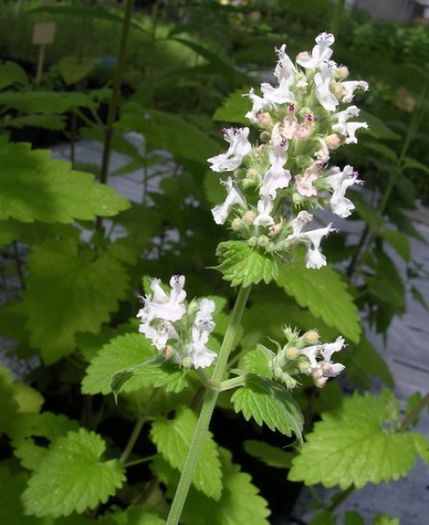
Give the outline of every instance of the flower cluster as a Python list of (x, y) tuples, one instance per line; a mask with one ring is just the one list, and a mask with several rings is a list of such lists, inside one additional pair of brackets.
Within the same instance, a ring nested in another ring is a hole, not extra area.
[(331, 60), (333, 39), (333, 34), (323, 33), (316, 38), (316, 44), (311, 53), (305, 52), (299, 53), (294, 64), (286, 53), (286, 45), (277, 50), (278, 59), (274, 72), (277, 84), (261, 83), (259, 96), (252, 88), (247, 95), (252, 102), (252, 108), (245, 116), (260, 129), (260, 144), (253, 147), (249, 140), (249, 128), (229, 128), (224, 131), (224, 136), (229, 145), (227, 152), (208, 159), (213, 172), (231, 172), (221, 181), (227, 192), (225, 201), (211, 209), (216, 224), (223, 224), (229, 221), (232, 228), (252, 246), (261, 248), (267, 252), (280, 254), (288, 251), (298, 243), (307, 246), (306, 267), (319, 268), (327, 263), (320, 249), (321, 240), (333, 230), (332, 225), (316, 229), (306, 229), (313, 218), (311, 210), (329, 205), (333, 213), (348, 218), (355, 206), (345, 195), (347, 188), (360, 182), (356, 172), (349, 164), (342, 169), (328, 166), (331, 151), (343, 144), (357, 143), (356, 133), (359, 129), (368, 127), (366, 123), (353, 120), (359, 115), (359, 108), (350, 104), (356, 90), (368, 90), (368, 84), (363, 81), (347, 81), (348, 71), (345, 66), (339, 66)]
[(143, 334), (165, 357), (184, 367), (205, 368), (212, 364), (217, 354), (207, 348), (208, 339), (214, 327), (213, 314), (215, 310), (215, 302), (206, 298), (191, 301), (189, 305), (185, 303), (186, 293), (184, 289), (185, 277), (176, 275), (171, 278), (169, 283), (171, 289), (168, 294), (163, 288), (159, 280), (155, 279), (150, 283), (151, 293), (144, 298), (144, 307), (138, 312), (137, 316), (140, 320), (139, 332)]
[(273, 356), (271, 360), (271, 365), (275, 378), (281, 381), (289, 388), (293, 388), (297, 383), (293, 376), (302, 373), (312, 376), (314, 382), (317, 387), (322, 388), (330, 377), (335, 377), (344, 370), (344, 365), (332, 362), (332, 358), (333, 354), (341, 350), (345, 344), (344, 338), (340, 336), (334, 342), (322, 344), (319, 341), (319, 334), (314, 330), (310, 330), (300, 337), (298, 332), (285, 326), (284, 331), (287, 341), (286, 345), (280, 347), (276, 355), (269, 351)]

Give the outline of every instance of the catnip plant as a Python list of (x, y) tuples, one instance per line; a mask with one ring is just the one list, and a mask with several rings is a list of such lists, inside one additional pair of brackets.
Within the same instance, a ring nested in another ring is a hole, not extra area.
[[(241, 411), (246, 419), (270, 420), (269, 410), (277, 408), (273, 400), (283, 405), (285, 426), (301, 440), (303, 419), (292, 393), (303, 374), (311, 376), (316, 387), (322, 388), (329, 378), (337, 376), (345, 367), (335, 361), (335, 354), (345, 347), (345, 340), (341, 336), (332, 342), (322, 342), (316, 329), (301, 333), (285, 324), (283, 341), (271, 341), (271, 347), (260, 345), (240, 360), (240, 367), (227, 372), (228, 361), (252, 285), (275, 279), (280, 265), (305, 251), (305, 268), (317, 270), (328, 263), (320, 245), (324, 238), (336, 230), (331, 223), (317, 228), (314, 212), (326, 208), (342, 218), (348, 217), (355, 207), (346, 194), (348, 188), (361, 182), (352, 166), (337, 167), (329, 164), (331, 152), (344, 144), (357, 144), (357, 131), (368, 126), (365, 122), (356, 121), (360, 111), (352, 102), (355, 92), (368, 90), (367, 82), (347, 80), (349, 70), (331, 60), (334, 35), (321, 32), (312, 51), (299, 53), (294, 63), (287, 54), (285, 44), (276, 50), (278, 58), (274, 71), (275, 84), (262, 82), (259, 93), (252, 89), (245, 96), (251, 100), (252, 109), (246, 114), (250, 127), (224, 129), (224, 137), (229, 145), (227, 151), (208, 159), (214, 178), (217, 174), (226, 192), (225, 199), (211, 210), (215, 224), (227, 226), (233, 239), (219, 244), (217, 252), (220, 262), (218, 269), (232, 286), (240, 286), (219, 353), (211, 345), (210, 335), (214, 328), (215, 302), (209, 298), (187, 300), (184, 275), (174, 275), (167, 288), (157, 279), (151, 280), (139, 312), (139, 330), (158, 352), (147, 364), (165, 363), (197, 375), (205, 390), (200, 413), (167, 521), (168, 525), (178, 524), (208, 432), (209, 424), (220, 392), (237, 388), (231, 398), (236, 411)], [(134, 373), (126, 370), (115, 375), (111, 381), (116, 393)], [(267, 414), (262, 403), (271, 400)]]

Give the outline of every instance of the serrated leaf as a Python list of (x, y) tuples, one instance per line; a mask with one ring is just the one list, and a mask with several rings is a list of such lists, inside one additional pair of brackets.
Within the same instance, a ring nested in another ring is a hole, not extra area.
[(246, 287), (263, 281), (267, 284), (278, 277), (278, 264), (274, 256), (261, 252), (242, 241), (228, 241), (219, 243), (216, 254), (220, 258), (220, 263), (217, 268), (223, 275), (224, 279), (231, 282), (231, 286), (242, 285)]
[(270, 365), (270, 361), (275, 357), (274, 353), (262, 345), (258, 345), (256, 349), (246, 352), (240, 360), (239, 363), (239, 367), (245, 370), (266, 378), (271, 379), (273, 378), (273, 373), (272, 369)]
[(167, 391), (178, 392), (182, 390), (188, 385), (187, 372), (172, 363), (162, 360), (154, 362), (152, 358), (159, 356), (150, 343), (140, 333), (131, 333), (117, 337), (102, 347), (87, 369), (86, 375), (82, 382), (82, 392), (88, 394), (108, 394), (113, 392), (112, 381), (116, 374), (124, 374), (123, 379), (127, 380), (120, 385), (121, 392), (126, 393), (149, 387), (164, 387)]
[(150, 110), (140, 111), (136, 110), (122, 115), (117, 126), (124, 130), (133, 130), (142, 132), (152, 148), (157, 149), (165, 149), (177, 156), (206, 163), (208, 158), (217, 152), (217, 144), (198, 128), (178, 115), (156, 110)]
[[(250, 475), (240, 471), (239, 465), (232, 464), (231, 453), (225, 449), (219, 448), (219, 452), (222, 468), (223, 491), (219, 501), (209, 498), (191, 486), (181, 519), (182, 525), (242, 525), (248, 523), (252, 525), (269, 525), (267, 518), (270, 513), (266, 501), (259, 494), (258, 488), (252, 484)], [(174, 494), (174, 489), (178, 481), (178, 473), (166, 462), (161, 459), (156, 459), (153, 463), (156, 474), (168, 487), (170, 494)]]
[(4, 140), (0, 140), (0, 219), (4, 220), (10, 217), (25, 222), (35, 221), (68, 223), (74, 219), (91, 220), (98, 216), (111, 216), (128, 207), (127, 201), (113, 190), (105, 185), (94, 182), (94, 177), (89, 174), (73, 171), (69, 162), (52, 159), (49, 151), (34, 150), (27, 144), (16, 144), (8, 143)]
[[(113, 339), (108, 343), (104, 345), (92, 361), (87, 369), (86, 374), (82, 382), (82, 392), (85, 394), (108, 394), (112, 392), (111, 385), (112, 378), (115, 373), (146, 361), (154, 356), (154, 351), (150, 343), (140, 334), (134, 333), (119, 336)], [(123, 388), (123, 392), (129, 392), (141, 388), (141, 380), (137, 379), (130, 379)]]
[(103, 503), (120, 488), (125, 480), (123, 465), (117, 460), (104, 461), (101, 459), (106, 447), (101, 437), (93, 432), (81, 429), (77, 432), (70, 432), (64, 437), (57, 438), (52, 444), (42, 463), (29, 479), (28, 486), (21, 497), (27, 513), (40, 517), (47, 516), (54, 517), (67, 516), (75, 511), (81, 513), (88, 509), (94, 509), (98, 504)]
[(277, 279), (277, 284), (289, 294), (294, 297), (300, 306), (309, 308), (312, 314), (321, 318), (327, 325), (337, 328), (342, 335), (356, 343), (359, 342), (361, 331), (359, 314), (345, 283), (337, 272), (330, 267), (326, 267), (316, 270), (306, 269), (300, 257), (289, 264), (281, 267)]
[[(167, 419), (163, 417), (157, 418), (153, 423), (150, 435), (152, 440), (156, 446), (158, 451), (171, 466), (181, 471), (183, 469), (190, 445), (194, 429), (197, 423), (197, 417), (191, 409), (184, 407), (177, 409), (175, 419)], [(212, 435), (209, 431), (197, 464), (193, 478), (193, 484), (195, 488), (202, 492), (207, 496), (214, 499), (219, 500), (222, 492), (222, 478), (221, 465), (217, 447)]]
[(261, 377), (252, 376), (246, 379), (246, 384), (234, 392), (231, 399), (236, 412), (242, 412), (244, 417), (248, 421), (253, 418), (257, 424), (261, 426), (264, 424), (273, 431), (277, 430), (286, 435), (291, 437), (293, 431), (300, 440), (303, 424), (303, 418), (298, 405), (291, 394), (287, 390), (276, 383)]
[(385, 398), (372, 396), (368, 394), (345, 399), (342, 406), (338, 411), (322, 414), (322, 421), (316, 423), (312, 432), (308, 435), (299, 455), (294, 458), (292, 467), (288, 478), (293, 481), (302, 481), (307, 485), (322, 483), (326, 488), (338, 485), (343, 489), (353, 486), (360, 488), (369, 483), (380, 483), (398, 479), (408, 473), (414, 465), (417, 453), (414, 434), (410, 432), (398, 432), (394, 430), (400, 426), (396, 419), (392, 420), (392, 410)]
[(29, 113), (58, 114), (65, 113), (75, 108), (82, 107), (90, 108), (96, 111), (96, 105), (89, 95), (82, 93), (74, 92), (21, 91), (23, 92), (14, 92), (0, 93), (0, 106), (5, 106), (17, 110), (21, 113)]
[(267, 465), (271, 467), (285, 469), (290, 469), (293, 454), (285, 451), (278, 447), (275, 447), (261, 441), (249, 440), (243, 443), (244, 450), (251, 456), (256, 458)]
[(23, 466), (31, 470), (38, 468), (48, 452), (47, 448), (36, 444), (33, 437), (44, 437), (51, 441), (56, 438), (65, 434), (70, 431), (77, 431), (79, 427), (77, 422), (69, 419), (63, 415), (57, 415), (49, 412), (45, 412), (41, 414), (19, 414), (12, 424), (9, 433), (11, 437), (11, 443), (14, 449), (14, 455), (19, 458)]
[(242, 95), (249, 91), (244, 88), (229, 95), (223, 103), (215, 112), (212, 120), (249, 125), (249, 120), (244, 116), (251, 108), (250, 98)]
[(124, 266), (107, 251), (98, 256), (87, 249), (79, 250), (75, 242), (53, 241), (37, 247), (30, 256), (28, 281), (24, 297), (24, 310), (28, 317), (26, 326), (31, 334), (30, 339), (33, 345), (40, 349), (44, 362), (51, 363), (72, 352), (76, 346), (75, 337), (77, 332), (85, 332), (98, 333), (102, 323), (108, 321), (111, 313), (117, 309), (119, 300), (124, 298), (128, 282), (128, 277)]

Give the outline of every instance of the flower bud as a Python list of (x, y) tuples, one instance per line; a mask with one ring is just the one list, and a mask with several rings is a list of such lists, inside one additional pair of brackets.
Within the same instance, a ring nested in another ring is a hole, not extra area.
[(270, 226), (268, 234), (272, 237), (276, 236), (281, 230), (283, 226), (283, 222), (282, 221), (278, 223), (271, 226)]
[(191, 358), (189, 357), (184, 357), (181, 363), (184, 368), (191, 368), (193, 364)]
[(342, 141), (340, 137), (337, 133), (335, 133), (328, 135), (325, 139), (326, 146), (327, 146), (329, 150), (334, 150), (338, 148), (341, 144)]
[(296, 162), (298, 167), (301, 168), (305, 168), (309, 166), (313, 161), (313, 160), (310, 156), (302, 155), (298, 155), (296, 158)]
[(338, 67), (335, 72), (335, 75), (337, 79), (342, 80), (346, 79), (348, 77), (349, 73), (349, 71), (347, 67), (343, 65), (343, 66)]
[(326, 377), (322, 377), (320, 378), (314, 379), (314, 383), (316, 387), (321, 389), (322, 388), (324, 387), (326, 383), (328, 378)]
[(262, 235), (258, 237), (257, 242), (260, 247), (267, 247), (270, 242), (269, 238), (267, 236), (263, 235)]
[(299, 363), (298, 368), (301, 373), (308, 374), (310, 373), (311, 369), (310, 363), (306, 360), (303, 360), (303, 361)]
[(306, 344), (313, 345), (317, 344), (319, 340), (319, 336), (318, 332), (314, 330), (309, 330), (311, 331), (307, 331), (303, 336), (303, 338)]
[(296, 57), (296, 60), (304, 60), (304, 61), (309, 59), (310, 57), (308, 51), (303, 51), (299, 53), (298, 53)]
[(248, 245), (252, 247), (256, 247), (258, 243), (258, 241), (257, 237), (253, 236), (254, 237), (249, 238), (247, 242), (248, 242)]
[(173, 357), (174, 353), (174, 349), (171, 345), (167, 345), (163, 350), (162, 352), (164, 356), (166, 359), (170, 359)]
[(247, 210), (242, 216), (242, 221), (247, 225), (252, 225), (256, 216), (256, 215), (253, 211), (249, 210)]
[(298, 205), (302, 204), (305, 199), (303, 196), (298, 193), (294, 193), (292, 196), (293, 203), (296, 205)]
[(291, 360), (293, 360), (297, 358), (300, 353), (298, 349), (295, 347), (290, 347), (286, 349), (286, 357)]
[(273, 125), (273, 120), (271, 114), (267, 112), (262, 112), (257, 115), (258, 124), (259, 124), (261, 128), (266, 128), (264, 129), (271, 128)]
[(231, 227), (233, 231), (238, 231), (242, 228), (243, 224), (243, 223), (242, 219), (238, 218), (234, 218), (231, 224)]
[(345, 90), (343, 86), (339, 83), (338, 83), (335, 82), (330, 85), (330, 90), (335, 96), (338, 100), (341, 100), (345, 93)]

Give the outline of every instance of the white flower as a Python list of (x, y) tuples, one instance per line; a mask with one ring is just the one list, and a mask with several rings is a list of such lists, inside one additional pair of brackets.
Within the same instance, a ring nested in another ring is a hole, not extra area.
[(310, 368), (309, 372), (316, 370), (319, 368), (319, 364), (316, 358), (319, 354), (321, 345), (313, 345), (315, 346), (310, 346), (302, 349), (300, 350), (300, 354), (304, 355), (308, 360), (310, 364)]
[(248, 141), (249, 127), (243, 128), (229, 128), (224, 131), (224, 138), (230, 145), (226, 153), (215, 156), (208, 159), (208, 162), (212, 164), (211, 169), (216, 172), (232, 171), (239, 167), (243, 159), (251, 150), (251, 143)]
[(259, 200), (257, 204), (257, 208), (259, 213), (256, 217), (253, 224), (257, 226), (270, 226), (274, 225), (274, 220), (270, 214), (273, 209), (273, 200), (268, 197), (264, 196)]
[(295, 96), (290, 89), (293, 82), (293, 77), (288, 78), (283, 78), (281, 79), (278, 87), (274, 87), (267, 83), (261, 83), (261, 90), (264, 95), (264, 99), (269, 102), (273, 104), (277, 104), (292, 103), (295, 101)]
[(178, 340), (178, 335), (173, 325), (169, 322), (163, 321), (158, 326), (154, 327), (147, 323), (145, 325), (144, 323), (139, 326), (139, 332), (145, 335), (146, 338), (152, 342), (155, 347), (159, 350), (163, 350), (167, 345), (168, 340), (174, 339)]
[[(326, 264), (326, 258), (320, 250), (320, 244), (323, 237), (329, 234), (333, 230), (330, 223), (327, 227), (305, 232), (301, 232), (302, 226), (297, 220), (293, 233), (286, 238), (286, 241), (295, 242), (303, 242), (307, 244), (306, 265), (307, 269), (318, 269)], [(308, 216), (302, 215), (300, 220), (309, 222), (309, 213)]]
[(253, 103), (252, 108), (248, 113), (244, 116), (255, 123), (259, 122), (257, 117), (259, 113), (263, 111), (266, 106), (267, 106), (268, 102), (265, 98), (259, 96), (254, 93), (254, 89), (252, 87), (248, 94), (243, 95), (249, 97)]
[(147, 296), (145, 299), (145, 306), (138, 312), (137, 317), (140, 317), (143, 324), (149, 323), (154, 319), (159, 319), (167, 321), (176, 321), (182, 318), (186, 310), (184, 304), (182, 304), (186, 297), (186, 293), (183, 288), (186, 278), (182, 275), (175, 275), (170, 280), (171, 291), (169, 295), (163, 290), (158, 279), (152, 280), (150, 287), (153, 293), (152, 297)]
[(323, 374), (326, 377), (335, 377), (345, 369), (344, 365), (337, 363), (332, 363), (331, 359), (333, 354), (334, 353), (340, 351), (344, 347), (345, 343), (344, 337), (339, 336), (334, 343), (330, 343), (324, 344), (322, 349), (320, 353), (324, 360), (320, 363)]
[(211, 300), (204, 298), (199, 303), (199, 308), (192, 328), (191, 337), (191, 341), (188, 347), (188, 354), (191, 361), (195, 368), (204, 368), (210, 366), (216, 357), (218, 355), (206, 347), (210, 334), (214, 327), (214, 324), (212, 315), (215, 310), (215, 303)]
[(278, 56), (278, 61), (274, 70), (274, 74), (277, 79), (279, 83), (283, 80), (288, 80), (289, 78), (294, 76), (296, 69), (294, 64), (286, 52), (286, 44), (282, 44), (282, 45), (279, 49), (275, 49)]
[(342, 102), (350, 103), (352, 100), (356, 89), (362, 89), (363, 91), (367, 91), (369, 86), (367, 82), (363, 81), (345, 81), (340, 83), (344, 91), (343, 97), (342, 98)]
[(355, 136), (356, 131), (361, 128), (367, 128), (368, 126), (366, 122), (347, 122), (352, 118), (358, 116), (360, 111), (356, 106), (350, 106), (343, 111), (336, 114), (337, 123), (332, 126), (332, 130), (337, 133), (344, 136), (346, 144), (357, 143), (357, 139)]
[(313, 48), (311, 56), (307, 53), (300, 53), (297, 58), (297, 63), (303, 67), (313, 69), (319, 67), (325, 61), (329, 60), (332, 55), (333, 51), (330, 46), (332, 46), (335, 41), (334, 35), (325, 32), (318, 35), (315, 40), (316, 44)]
[(292, 226), (293, 234), (291, 235), (297, 235), (301, 233), (303, 228), (310, 222), (313, 220), (313, 215), (304, 210), (303, 210), (298, 213), (298, 214), (295, 219), (293, 219), (290, 223), (291, 228)]
[(348, 188), (354, 184), (360, 182), (358, 178), (358, 173), (354, 171), (354, 168), (347, 164), (342, 171), (337, 167), (333, 167), (328, 173), (330, 174), (324, 179), (334, 191), (330, 200), (330, 205), (333, 212), (341, 217), (345, 218), (349, 216), (355, 207), (351, 200), (345, 197), (345, 193)]
[(214, 218), (215, 223), (220, 225), (224, 224), (231, 210), (235, 205), (239, 205), (244, 206), (246, 205), (245, 199), (240, 192), (234, 185), (232, 177), (228, 177), (228, 178), (225, 182), (221, 181), (222, 184), (226, 187), (227, 191), (227, 196), (225, 200), (222, 204), (216, 206), (211, 210)]
[(334, 112), (338, 104), (338, 100), (335, 96), (330, 90), (330, 84), (334, 73), (336, 68), (336, 64), (331, 61), (327, 62), (323, 62), (320, 66), (320, 72), (316, 73), (314, 77), (316, 88), (316, 95), (318, 100), (323, 107), (328, 111)]
[(291, 177), (290, 171), (283, 168), (283, 167), (287, 160), (287, 154), (286, 150), (287, 144), (285, 140), (278, 134), (276, 127), (274, 127), (272, 135), (272, 148), (269, 154), (270, 167), (264, 176), (263, 183), (260, 189), (260, 195), (264, 197), (276, 198), (277, 190), (288, 187)]

